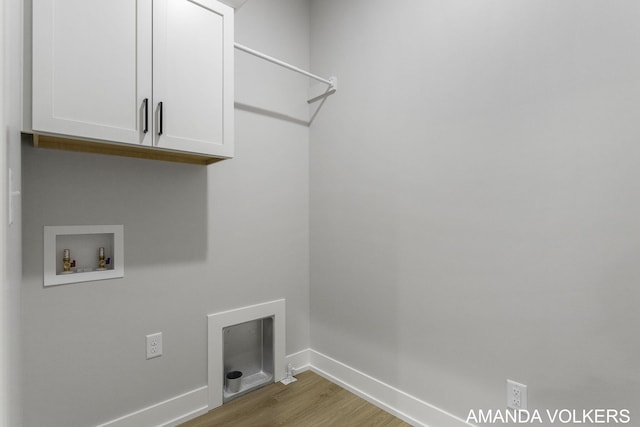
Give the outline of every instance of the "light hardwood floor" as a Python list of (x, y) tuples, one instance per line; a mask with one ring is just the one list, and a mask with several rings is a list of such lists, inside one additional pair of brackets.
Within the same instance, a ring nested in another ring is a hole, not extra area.
[(181, 425), (180, 427), (197, 427), (230, 426), (250, 427), (271, 426), (311, 427), (320, 426), (385, 426), (393, 427), (410, 425), (348, 391), (308, 370), (296, 376), (298, 381), (288, 385), (277, 383), (265, 387), (238, 398), (195, 419)]

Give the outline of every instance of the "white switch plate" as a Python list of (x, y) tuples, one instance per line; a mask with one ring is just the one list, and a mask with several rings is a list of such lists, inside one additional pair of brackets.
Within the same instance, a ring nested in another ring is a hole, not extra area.
[(507, 407), (518, 410), (527, 410), (527, 386), (523, 384), (507, 379)]
[(149, 359), (161, 356), (163, 351), (162, 344), (162, 334), (160, 331), (159, 333), (151, 334), (146, 336), (146, 359)]
[(8, 203), (8, 217), (9, 215), (8, 221), (9, 225), (12, 225), (14, 221), (14, 197), (20, 196), (21, 192), (15, 189), (14, 176), (12, 168), (9, 168), (9, 180), (8, 184), (9, 188), (8, 187), (9, 192)]

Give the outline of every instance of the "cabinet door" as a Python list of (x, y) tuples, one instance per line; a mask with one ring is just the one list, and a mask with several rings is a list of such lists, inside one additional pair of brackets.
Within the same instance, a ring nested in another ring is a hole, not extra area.
[[(134, 144), (151, 144), (152, 32), (152, 0), (33, 0), (33, 132), (61, 134), (77, 137)], [(145, 99), (148, 99), (149, 117), (149, 132), (145, 134)]]
[(154, 55), (153, 60), (154, 120), (154, 145), (160, 148), (200, 153), (223, 157), (233, 157), (233, 60), (234, 56), (233, 33), (233, 9), (214, 0), (154, 0)]

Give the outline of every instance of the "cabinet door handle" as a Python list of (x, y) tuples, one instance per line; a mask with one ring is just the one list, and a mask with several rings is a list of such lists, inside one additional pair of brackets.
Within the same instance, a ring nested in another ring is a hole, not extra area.
[(145, 98), (143, 102), (144, 110), (144, 124), (143, 133), (145, 133), (145, 135), (148, 131), (148, 98)]
[(159, 126), (158, 135), (162, 135), (163, 133), (163, 102), (159, 102), (158, 106), (159, 112)]

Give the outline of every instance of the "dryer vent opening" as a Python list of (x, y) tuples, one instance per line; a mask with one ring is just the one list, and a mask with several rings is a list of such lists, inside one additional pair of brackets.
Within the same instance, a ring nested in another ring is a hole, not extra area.
[(223, 399), (225, 403), (232, 399), (247, 393), (260, 387), (274, 382), (274, 336), (273, 329), (274, 321), (273, 317), (267, 317), (223, 328), (223, 358), (225, 379)]
[[(211, 410), (236, 397), (243, 395), (264, 385), (280, 381), (285, 378), (286, 364), (285, 347), (286, 303), (284, 299), (232, 309), (208, 315), (208, 347), (207, 351), (208, 365), (208, 410)], [(228, 381), (226, 375), (235, 372), (231, 377)]]

